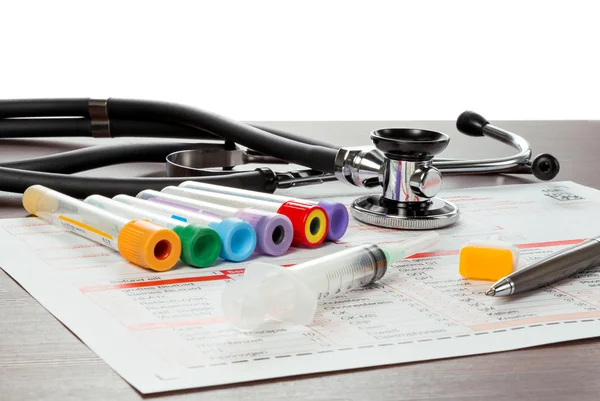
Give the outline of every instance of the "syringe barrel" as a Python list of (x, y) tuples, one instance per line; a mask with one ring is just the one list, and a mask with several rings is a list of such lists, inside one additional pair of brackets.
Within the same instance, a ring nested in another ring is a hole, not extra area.
[(82, 236), (118, 250), (118, 236), (123, 227), (130, 221), (66, 195), (42, 186), (35, 185), (28, 188), (23, 195), (23, 205), (27, 211), (55, 225), (61, 226)]
[(386, 255), (382, 249), (376, 245), (370, 244), (364, 244), (338, 252), (290, 267), (289, 270), (293, 273), (313, 291), (317, 294), (319, 300), (366, 286), (377, 281), (384, 276), (388, 266)]

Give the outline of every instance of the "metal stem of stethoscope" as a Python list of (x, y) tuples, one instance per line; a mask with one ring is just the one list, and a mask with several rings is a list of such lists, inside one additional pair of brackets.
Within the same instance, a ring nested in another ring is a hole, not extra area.
[(376, 155), (371, 151), (364, 154), (342, 149), (338, 153), (336, 159), (336, 173), (339, 179), (344, 180), (354, 185), (373, 187), (376, 181), (382, 184), (383, 195), (368, 195), (360, 197), (351, 204), (350, 213), (359, 221), (378, 226), (401, 229), (435, 229), (452, 224), (458, 220), (459, 212), (456, 206), (442, 199), (435, 197), (441, 188), (442, 180), (441, 172), (432, 164), (434, 156), (443, 151), (447, 147), (450, 138), (445, 134), (434, 131), (408, 128), (387, 128), (374, 131), (370, 136), (378, 151), (384, 156), (378, 160), (373, 157), (364, 157)]
[(488, 125), (483, 129), (486, 136), (504, 143), (518, 150), (516, 154), (506, 157), (490, 159), (460, 160), (444, 158), (437, 158), (434, 162), (435, 166), (445, 173), (458, 173), (471, 172), (475, 173), (496, 172), (500, 169), (508, 169), (521, 166), (529, 161), (532, 153), (528, 142), (521, 137), (493, 126)]

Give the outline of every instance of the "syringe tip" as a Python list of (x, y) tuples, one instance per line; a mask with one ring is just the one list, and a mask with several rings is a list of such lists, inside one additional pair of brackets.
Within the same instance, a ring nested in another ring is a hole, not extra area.
[(434, 245), (438, 242), (440, 237), (437, 232), (430, 232), (408, 240), (398, 244), (386, 244), (380, 245), (381, 249), (385, 252), (388, 260), (388, 265), (395, 263), (407, 257), (422, 251), (426, 250)]

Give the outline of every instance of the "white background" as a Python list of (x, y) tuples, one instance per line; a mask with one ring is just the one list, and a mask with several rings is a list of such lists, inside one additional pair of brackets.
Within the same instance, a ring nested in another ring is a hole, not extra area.
[(52, 1), (4, 1), (0, 7), (0, 98), (55, 97), (121, 97), (154, 99), (185, 103), (243, 120), (344, 120), (455, 119), (465, 108), (477, 111), (491, 119), (595, 119), (600, 117), (598, 44), (600, 37), (600, 14), (594, 1), (348, 1), (166, 1)]

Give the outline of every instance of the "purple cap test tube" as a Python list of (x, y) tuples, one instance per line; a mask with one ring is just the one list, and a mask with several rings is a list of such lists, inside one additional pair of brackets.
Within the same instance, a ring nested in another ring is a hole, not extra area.
[(349, 215), (347, 209), (342, 203), (323, 200), (313, 202), (324, 209), (329, 218), (329, 229), (326, 238), (331, 241), (339, 240), (345, 233), (349, 223)]
[(303, 199), (241, 189), (193, 181), (185, 181), (178, 186), (199, 191), (212, 192), (228, 195), (239, 196), (266, 201), (284, 203), (288, 201), (295, 201), (300, 203), (317, 205), (323, 208), (328, 217), (329, 227), (326, 237), (328, 241), (337, 241), (345, 234), (349, 221), (349, 214), (345, 205), (339, 202), (323, 200), (315, 200)]
[(235, 213), (235, 217), (245, 221), (252, 225), (257, 233), (257, 249), (260, 249), (260, 252), (270, 255), (280, 255), (286, 252), (290, 247), (293, 237), (293, 227), (289, 217), (279, 214), (270, 212), (266, 212), (254, 209), (245, 208), (239, 210)]

